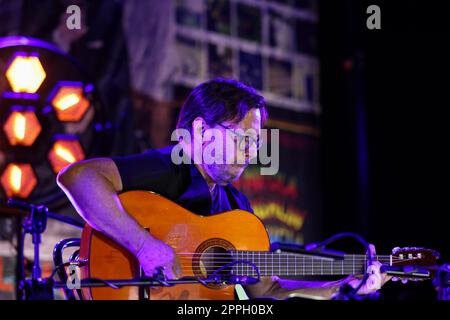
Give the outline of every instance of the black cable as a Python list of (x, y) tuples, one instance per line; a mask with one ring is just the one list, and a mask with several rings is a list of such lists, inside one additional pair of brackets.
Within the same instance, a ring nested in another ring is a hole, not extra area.
[(258, 267), (253, 263), (247, 260), (235, 260), (219, 268), (212, 273), (207, 279), (216, 279), (212, 277), (216, 277), (219, 272), (225, 269), (233, 266), (240, 263), (244, 263), (249, 265), (256, 271), (257, 277), (257, 281), (255, 282), (260, 282), (260, 272)]

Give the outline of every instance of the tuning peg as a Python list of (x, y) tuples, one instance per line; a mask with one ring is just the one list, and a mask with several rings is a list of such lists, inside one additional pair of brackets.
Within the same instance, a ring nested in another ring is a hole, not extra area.
[(394, 247), (392, 250), (392, 254), (396, 254), (400, 249), (400, 247)]

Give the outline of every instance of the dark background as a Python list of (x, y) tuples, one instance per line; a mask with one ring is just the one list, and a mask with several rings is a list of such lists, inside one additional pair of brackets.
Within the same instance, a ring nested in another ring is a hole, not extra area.
[[(356, 231), (376, 245), (379, 253), (387, 253), (395, 246), (423, 246), (439, 250), (446, 263), (449, 257), (448, 236), (448, 166), (448, 77), (449, 73), (448, 18), (450, 11), (442, 1), (323, 1), (320, 4), (320, 48), (323, 116), (322, 121), (322, 185), (324, 197), (324, 232), (326, 236), (343, 231)], [(381, 30), (370, 30), (366, 29), (367, 7), (371, 4), (378, 4), (381, 10)]]

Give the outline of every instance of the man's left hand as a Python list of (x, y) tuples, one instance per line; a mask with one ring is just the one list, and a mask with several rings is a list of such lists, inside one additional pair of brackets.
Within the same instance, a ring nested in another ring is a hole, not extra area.
[[(359, 289), (357, 293), (363, 295), (372, 293), (380, 289), (385, 283), (389, 281), (392, 277), (380, 272), (380, 267), (383, 265), (378, 261), (374, 260), (371, 264), (367, 266), (367, 273), (369, 273), (369, 276), (365, 284)], [(348, 282), (354, 289), (360, 284), (362, 280), (353, 278)], [(376, 253), (374, 244), (370, 244), (369, 247), (370, 252), (369, 252), (372, 257), (375, 257)]]

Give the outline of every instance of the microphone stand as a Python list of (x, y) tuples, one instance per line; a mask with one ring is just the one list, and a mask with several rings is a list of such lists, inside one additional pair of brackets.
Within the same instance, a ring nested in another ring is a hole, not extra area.
[[(92, 278), (88, 279), (83, 279), (76, 285), (76, 289), (88, 287), (109, 287), (114, 289), (118, 289), (122, 287), (129, 286), (162, 287), (160, 286), (168, 287), (179, 284), (216, 284), (225, 282), (218, 279), (205, 279), (200, 281), (199, 279), (192, 277), (184, 277), (179, 279), (165, 280), (158, 280), (155, 278), (147, 278), (143, 277), (141, 278), (127, 279), (123, 279), (105, 280)], [(63, 282), (52, 282), (52, 288), (67, 288), (67, 283)]]
[[(178, 279), (168, 280), (160, 280), (156, 278), (144, 278), (104, 280), (92, 278), (79, 281), (73, 288), (74, 289), (101, 287), (109, 287), (113, 289), (117, 289), (128, 286), (134, 286), (147, 288), (150, 287), (170, 287), (179, 284), (216, 284), (226, 282), (219, 279), (202, 279), (202, 280), (192, 277), (186, 277)], [(53, 289), (68, 289), (68, 283), (55, 281), (51, 278), (44, 278), (46, 279), (27, 280), (22, 283), (22, 288), (24, 295), (24, 300), (54, 300)], [(144, 297), (140, 295), (140, 299), (144, 299)]]
[[(34, 205), (13, 198), (9, 198), (7, 204), (8, 208), (1, 208), (1, 210), (7, 214), (16, 216), (18, 217), (17, 232), (17, 255), (16, 278), (16, 297), (18, 300), (40, 298), (49, 299), (53, 294), (49, 295), (45, 281), (41, 279), (42, 273), (39, 256), (40, 252), (41, 236), (46, 229), (48, 217), (71, 225), (78, 228), (83, 228), (84, 224), (74, 219), (50, 212), (46, 206), (42, 205)], [(27, 233), (31, 235), (34, 248), (34, 256), (32, 274), (32, 279), (25, 279), (24, 270), (24, 257), (23, 253), (24, 249), (24, 237)]]

